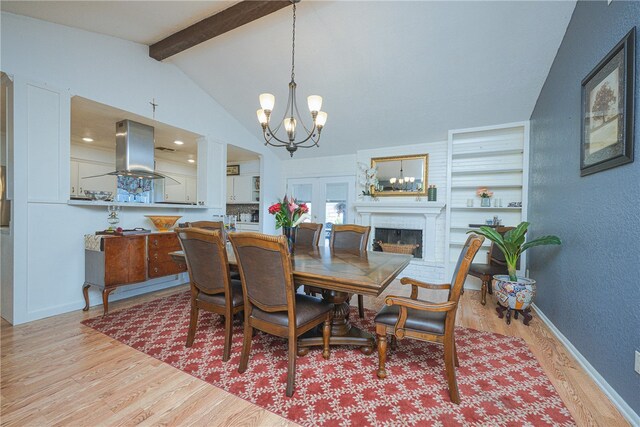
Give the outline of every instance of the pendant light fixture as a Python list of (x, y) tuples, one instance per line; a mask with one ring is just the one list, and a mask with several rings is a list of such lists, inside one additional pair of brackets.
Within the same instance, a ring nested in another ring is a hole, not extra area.
[[(292, 0), (293, 10), (292, 53), (291, 80), (289, 84), (288, 100), (283, 119), (275, 129), (271, 129), (271, 116), (275, 102), (275, 95), (268, 93), (264, 93), (259, 96), (260, 108), (257, 112), (258, 120), (262, 127), (265, 144), (277, 147), (285, 147), (292, 157), (297, 148), (305, 148), (318, 147), (321, 133), (327, 119), (327, 113), (321, 111), (322, 97), (317, 95), (307, 97), (308, 106), (311, 116), (313, 125), (310, 131), (305, 125), (298, 109), (296, 98), (295, 65), (295, 38), (296, 4), (299, 0)], [(277, 134), (283, 125), (286, 137), (281, 139)], [(302, 133), (302, 135), (297, 141), (296, 137)], [(299, 131), (302, 126), (304, 133)]]

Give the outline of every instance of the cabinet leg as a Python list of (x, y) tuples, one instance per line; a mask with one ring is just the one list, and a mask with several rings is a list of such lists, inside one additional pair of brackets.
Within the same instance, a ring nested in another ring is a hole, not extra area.
[(88, 311), (90, 306), (89, 295), (88, 290), (90, 286), (90, 285), (85, 283), (82, 289), (85, 302), (85, 306), (83, 309), (83, 311)]
[(102, 293), (103, 301), (103, 307), (104, 313), (103, 311), (103, 316), (106, 316), (108, 313), (108, 300), (109, 294), (115, 289), (105, 288)]

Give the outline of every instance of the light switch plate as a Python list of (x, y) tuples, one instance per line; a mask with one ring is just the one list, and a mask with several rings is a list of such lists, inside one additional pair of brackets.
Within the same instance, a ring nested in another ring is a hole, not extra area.
[(637, 373), (640, 374), (640, 351), (636, 350), (635, 353), (635, 368), (634, 368)]

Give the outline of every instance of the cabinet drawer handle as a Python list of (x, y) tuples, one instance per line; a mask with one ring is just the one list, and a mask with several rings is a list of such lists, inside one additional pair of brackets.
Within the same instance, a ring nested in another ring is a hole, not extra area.
[(157, 247), (158, 245), (158, 240), (154, 240), (152, 241), (153, 245)]
[(154, 270), (155, 273), (159, 273), (157, 272), (159, 271), (157, 267), (155, 267)]
[(75, 193), (75, 188), (73, 185), (71, 188), (71, 193)]
[(158, 257), (158, 254), (156, 254), (158, 253), (154, 254), (154, 259), (156, 259), (157, 261)]

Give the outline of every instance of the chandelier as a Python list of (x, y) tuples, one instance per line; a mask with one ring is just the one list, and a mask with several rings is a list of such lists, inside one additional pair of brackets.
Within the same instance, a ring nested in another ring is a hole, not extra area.
[[(261, 108), (257, 110), (257, 116), (262, 128), (265, 145), (270, 145), (276, 147), (285, 147), (292, 157), (297, 148), (305, 148), (318, 147), (321, 133), (327, 119), (327, 113), (321, 111), (322, 97), (317, 95), (308, 96), (307, 100), (313, 125), (310, 131), (305, 125), (298, 110), (296, 98), (295, 65), (295, 38), (296, 4), (299, 0), (291, 0), (293, 5), (292, 57), (291, 78), (289, 85), (288, 100), (283, 119), (275, 129), (271, 129), (271, 116), (275, 102), (275, 95), (268, 93), (260, 94), (259, 99)], [(277, 135), (283, 125), (287, 139), (281, 139)], [(299, 140), (295, 140), (300, 127), (304, 128), (304, 133)]]
[(400, 162), (400, 174), (399, 178), (393, 177), (388, 180), (392, 187), (392, 190), (412, 191), (415, 181), (415, 177), (405, 177), (403, 174), (403, 164), (401, 159)]

